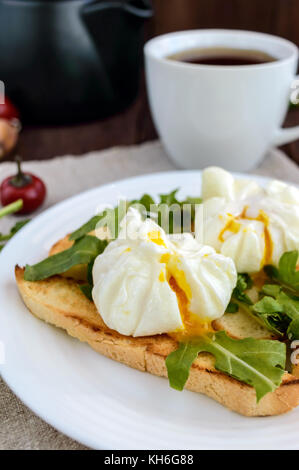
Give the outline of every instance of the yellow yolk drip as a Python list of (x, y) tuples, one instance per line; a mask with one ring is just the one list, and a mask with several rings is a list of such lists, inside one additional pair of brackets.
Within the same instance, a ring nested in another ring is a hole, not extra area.
[(166, 253), (161, 256), (160, 262), (166, 264), (167, 280), (163, 271), (160, 272), (159, 279), (162, 282), (167, 281), (171, 289), (175, 292), (177, 299), (183, 325), (183, 329), (181, 329), (168, 334), (178, 341), (186, 341), (191, 338), (202, 336), (214, 331), (211, 324), (211, 320), (204, 320), (189, 310), (189, 303), (192, 296), (191, 288), (186, 279), (185, 272), (177, 267), (180, 261), (175, 254)]
[(170, 254), (168, 253), (166, 253), (162, 255), (160, 259), (160, 262), (163, 263), (167, 264), (168, 263), (170, 259)]
[(169, 281), (168, 281), (171, 288), (176, 294), (183, 324), (183, 329), (174, 332), (169, 334), (173, 338), (178, 341), (186, 341), (191, 338), (199, 337), (207, 334), (213, 332), (211, 321), (209, 320), (206, 321), (201, 319), (195, 314), (189, 311), (189, 302), (187, 296), (183, 290), (179, 287), (174, 277), (170, 277)]
[(225, 226), (221, 231), (218, 238), (221, 242), (225, 242), (223, 236), (226, 231), (230, 231), (234, 233), (238, 233), (242, 225), (237, 221), (242, 219), (249, 220), (253, 220), (258, 221), (263, 223), (264, 227), (264, 241), (265, 245), (263, 258), (261, 264), (261, 270), (266, 264), (271, 264), (272, 260), (273, 250), (273, 243), (269, 229), (269, 217), (264, 211), (260, 210), (257, 217), (250, 217), (246, 215), (247, 210), (249, 206), (245, 206), (242, 212), (239, 216), (235, 217), (230, 214), (226, 214), (230, 217)]
[(165, 243), (161, 236), (161, 233), (157, 230), (155, 230), (150, 232), (146, 235), (148, 235), (148, 239), (152, 242), (160, 246), (166, 247)]
[(264, 226), (264, 244), (265, 242), (264, 254), (263, 259), (261, 265), (261, 270), (266, 264), (271, 264), (272, 260), (273, 250), (273, 243), (269, 229), (269, 217), (264, 211), (260, 210), (258, 216), (254, 218), (246, 216), (247, 207), (245, 207), (242, 214), (241, 214), (240, 218), (245, 218), (249, 220), (254, 220), (262, 222)]
[(224, 233), (227, 231), (229, 231), (233, 233), (238, 233), (240, 229), (241, 225), (240, 223), (236, 222), (236, 220), (232, 217), (234, 216), (229, 215), (229, 217), (230, 217), (225, 226), (221, 231), (218, 237), (218, 239), (222, 242), (224, 242), (225, 241), (223, 237)]
[[(166, 274), (164, 269), (159, 273), (159, 282), (167, 282), (176, 295), (183, 326), (182, 328), (169, 334), (172, 337), (178, 341), (186, 341), (189, 339), (206, 335), (214, 331), (210, 319), (205, 320), (190, 311), (189, 304), (192, 297), (192, 291), (185, 274), (184, 270), (179, 267), (181, 261), (178, 255), (174, 253), (163, 253), (160, 258), (160, 263), (165, 264)], [(158, 231), (148, 233), (148, 238), (153, 242), (165, 246), (165, 245)]]

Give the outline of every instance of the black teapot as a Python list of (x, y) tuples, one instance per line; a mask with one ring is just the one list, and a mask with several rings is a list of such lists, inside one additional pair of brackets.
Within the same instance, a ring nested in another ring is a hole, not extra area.
[(144, 21), (153, 15), (150, 0), (0, 0), (0, 79), (4, 82), (6, 93), (19, 108), (24, 120), (36, 123), (64, 123), (88, 120), (109, 115), (126, 106), (135, 98), (138, 86), (140, 64), (142, 59), (143, 29)]

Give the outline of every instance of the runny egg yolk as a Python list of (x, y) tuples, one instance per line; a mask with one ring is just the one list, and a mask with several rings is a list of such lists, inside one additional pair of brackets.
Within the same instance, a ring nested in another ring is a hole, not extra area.
[(157, 245), (162, 246), (166, 248), (165, 242), (164, 241), (161, 236), (161, 234), (158, 230), (154, 230), (150, 232), (149, 231), (147, 235), (149, 240)]
[[(166, 276), (165, 274), (165, 270), (161, 270), (159, 277), (159, 282), (167, 282), (176, 295), (183, 324), (183, 328), (174, 332), (169, 335), (178, 341), (186, 341), (191, 338), (202, 336), (207, 334), (213, 332), (211, 321), (202, 319), (197, 315), (189, 311), (189, 303), (192, 296), (192, 292), (185, 275), (184, 271), (178, 267), (180, 261), (175, 253), (166, 253), (161, 255), (160, 262), (166, 266)], [(167, 248), (158, 230), (153, 230), (155, 231), (148, 232), (147, 236), (150, 241), (160, 246)]]
[(233, 233), (238, 233), (242, 225), (237, 220), (253, 220), (258, 221), (263, 223), (264, 229), (263, 238), (264, 236), (264, 253), (263, 258), (261, 264), (261, 270), (264, 265), (271, 264), (272, 260), (273, 250), (273, 243), (269, 229), (269, 217), (264, 211), (260, 210), (257, 217), (250, 217), (246, 215), (247, 210), (249, 206), (245, 206), (242, 212), (239, 216), (235, 217), (231, 214), (227, 214), (229, 218), (225, 226), (221, 231), (218, 238), (221, 242), (224, 242), (224, 234), (227, 230)]
[(169, 281), (168, 281), (171, 288), (175, 293), (177, 297), (180, 312), (183, 324), (183, 328), (174, 332), (170, 333), (171, 337), (178, 341), (186, 341), (191, 338), (200, 337), (208, 334), (213, 332), (212, 323), (210, 320), (205, 320), (201, 319), (194, 313), (190, 312), (189, 307), (189, 301), (186, 294), (183, 289), (180, 288), (174, 277), (170, 277)]
[(179, 261), (175, 255), (165, 254), (161, 256), (160, 262), (166, 264), (166, 278), (163, 270), (160, 272), (159, 279), (162, 282), (167, 282), (176, 295), (183, 326), (180, 330), (178, 330), (168, 334), (178, 341), (186, 341), (191, 338), (199, 337), (207, 334), (213, 332), (213, 329), (211, 324), (211, 320), (205, 320), (190, 311), (189, 306), (190, 300), (192, 296), (192, 292), (190, 286), (187, 282), (184, 271), (178, 268)]
[(233, 216), (229, 215), (229, 219), (226, 224), (224, 228), (221, 231), (218, 237), (218, 239), (222, 242), (224, 242), (225, 241), (223, 237), (224, 233), (227, 231), (229, 231), (233, 233), (238, 233), (241, 227), (241, 224), (237, 222), (236, 221)]

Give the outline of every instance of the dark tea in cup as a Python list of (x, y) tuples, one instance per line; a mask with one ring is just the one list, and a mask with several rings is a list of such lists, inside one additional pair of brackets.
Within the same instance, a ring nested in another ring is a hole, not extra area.
[(167, 57), (169, 59), (192, 64), (220, 66), (239, 66), (254, 65), (272, 62), (278, 59), (262, 51), (219, 47), (212, 47), (208, 48), (199, 48), (186, 50)]

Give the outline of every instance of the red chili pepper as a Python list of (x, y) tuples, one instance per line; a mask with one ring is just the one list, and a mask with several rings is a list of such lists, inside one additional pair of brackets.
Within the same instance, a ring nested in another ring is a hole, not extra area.
[[(19, 119), (20, 115), (19, 111), (17, 109), (14, 105), (8, 98), (6, 95), (4, 98), (4, 103), (0, 103), (0, 118), (10, 120), (15, 118)], [(3, 98), (3, 95), (1, 95), (0, 98)], [(3, 99), (0, 100), (1, 101), (3, 101)]]
[(17, 214), (28, 214), (34, 211), (43, 203), (46, 196), (46, 187), (42, 180), (36, 176), (30, 173), (24, 173), (21, 168), (21, 159), (17, 157), (18, 172), (16, 175), (6, 178), (2, 183), (0, 187), (0, 196), (2, 205), (5, 206), (19, 199), (23, 199), (23, 207)]

